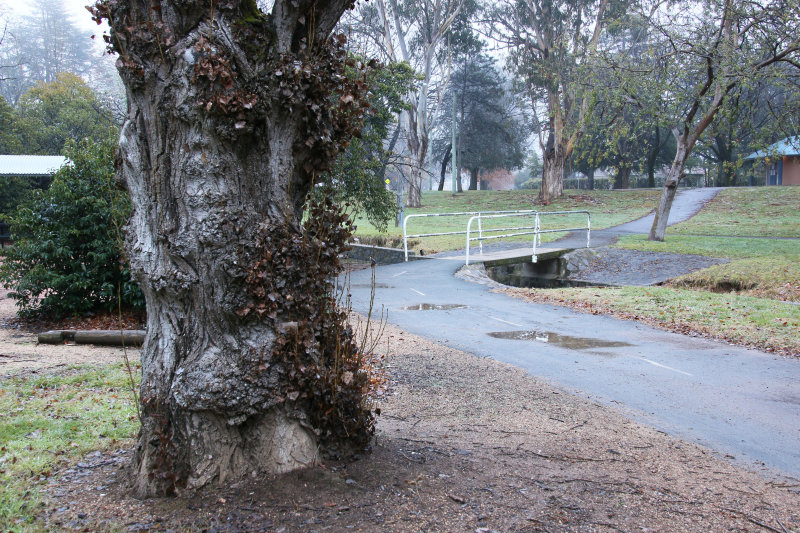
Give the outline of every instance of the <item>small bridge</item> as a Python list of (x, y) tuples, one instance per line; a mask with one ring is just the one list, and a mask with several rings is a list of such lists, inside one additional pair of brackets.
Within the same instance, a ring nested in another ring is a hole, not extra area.
[[(466, 265), (476, 262), (494, 265), (525, 262), (535, 263), (540, 259), (553, 259), (574, 248), (542, 248), (542, 234), (566, 233), (580, 231), (586, 231), (586, 247), (590, 247), (591, 227), (591, 214), (587, 211), (554, 211), (544, 212), (531, 210), (468, 212), (421, 214), (407, 215), (403, 221), (404, 260), (408, 261), (408, 239), (452, 235), (465, 235), (465, 255), (448, 256), (439, 258), (463, 260)], [(407, 229), (409, 220), (416, 218), (443, 217), (459, 217), (464, 218), (469, 216), (465, 230), (410, 234)], [(483, 242), (492, 240), (516, 238), (524, 236), (532, 236), (532, 246), (484, 253)], [(542, 225), (542, 219), (568, 219), (577, 215), (586, 217), (586, 224), (578, 227), (562, 227), (552, 224), (545, 229)], [(484, 223), (503, 222), (512, 218), (507, 224), (496, 227), (490, 225), (486, 228)], [(472, 254), (472, 242), (478, 242), (478, 255)]]

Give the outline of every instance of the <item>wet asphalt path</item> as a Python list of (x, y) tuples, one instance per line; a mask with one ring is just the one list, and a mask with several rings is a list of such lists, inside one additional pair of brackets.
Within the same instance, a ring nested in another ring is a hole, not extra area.
[[(529, 303), (490, 291), (488, 287), (456, 278), (453, 274), (462, 264), (452, 260), (433, 259), (376, 267), (376, 308), (388, 310), (388, 321), (410, 332), (479, 356), (492, 358), (520, 366), (533, 375), (599, 403), (615, 406), (631, 417), (673, 435), (695, 441), (757, 469), (762, 464), (772, 472), (800, 477), (800, 361), (658, 330), (634, 322), (574, 312), (566, 308)], [(350, 289), (354, 311), (366, 313), (370, 296), (370, 269), (352, 273)], [(412, 310), (407, 308), (423, 304), (464, 306), (450, 309)]]

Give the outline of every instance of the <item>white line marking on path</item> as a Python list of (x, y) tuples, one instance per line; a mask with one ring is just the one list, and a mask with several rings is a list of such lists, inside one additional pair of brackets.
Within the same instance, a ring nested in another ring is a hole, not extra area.
[(411, 288), (410, 289), (410, 290), (422, 296), (425, 296), (425, 294), (415, 289)]
[(638, 357), (636, 358), (655, 366), (669, 370), (691, 377), (693, 377), (693, 374), (673, 368), (642, 357)]
[(407, 273), (407, 271), (403, 271), (399, 273), (392, 276), (393, 277), (398, 277), (402, 275)]
[(507, 324), (517, 327), (525, 327), (522, 325), (511, 322), (498, 318), (488, 315), (487, 314), (488, 318)]

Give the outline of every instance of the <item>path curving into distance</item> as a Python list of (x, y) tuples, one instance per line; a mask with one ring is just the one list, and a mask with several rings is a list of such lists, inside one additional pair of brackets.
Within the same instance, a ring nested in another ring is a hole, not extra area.
[[(686, 189), (678, 190), (669, 215), (668, 222), (669, 226), (685, 221), (697, 214), (701, 209), (719, 193), (722, 188), (708, 188)], [(618, 226), (599, 230), (592, 230), (591, 235), (591, 247), (605, 246), (614, 243), (621, 235), (640, 234), (649, 234), (655, 215), (652, 213), (644, 217)], [(550, 244), (565, 247), (573, 247), (577, 248), (585, 246), (585, 232), (580, 232), (575, 234), (571, 234)]]
[[(623, 411), (626, 415), (677, 437), (697, 442), (764, 473), (800, 477), (800, 361), (713, 341), (665, 332), (636, 322), (574, 312), (566, 308), (524, 302), (454, 276), (461, 262), (433, 259), (376, 267), (375, 306), (388, 311), (388, 321), (406, 330), (460, 350), (514, 364), (556, 386)], [(352, 272), (350, 281), (353, 309), (365, 315), (369, 307), (371, 270)], [(685, 213), (688, 219), (717, 191), (699, 189), (679, 192), (672, 214)], [(622, 227), (643, 228), (649, 232), (647, 221), (636, 221)]]

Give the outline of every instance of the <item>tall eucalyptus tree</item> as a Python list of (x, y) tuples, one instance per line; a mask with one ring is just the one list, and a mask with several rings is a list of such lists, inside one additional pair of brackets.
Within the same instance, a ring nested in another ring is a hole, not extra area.
[(410, 173), (406, 204), (410, 207), (420, 207), (423, 176), (423, 171), (430, 146), (430, 131), (439, 101), (436, 97), (436, 77), (447, 77), (448, 73), (441, 52), (442, 46), (446, 44), (446, 37), (454, 22), (461, 13), (466, 0), (375, 0), (379, 12), (385, 49), (391, 61), (407, 61), (421, 76), (415, 89), (409, 96), (409, 108), (404, 114), (405, 132), (410, 161)]
[(616, 6), (612, 0), (528, 0), (504, 0), (492, 10), (492, 24), (495, 36), (509, 48), (509, 66), (519, 79), (532, 108), (544, 165), (539, 200), (545, 204), (562, 195), (565, 166), (592, 115), (593, 96), (591, 83), (586, 83), (586, 69), (591, 63), (599, 42)]

